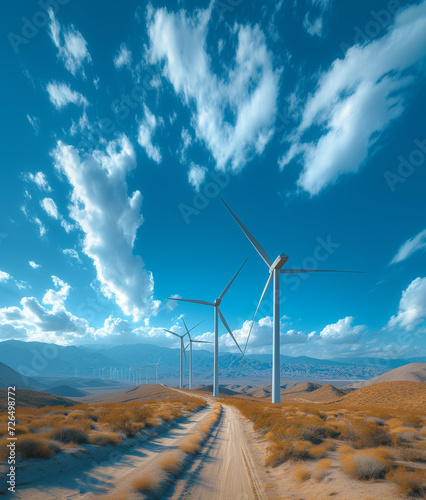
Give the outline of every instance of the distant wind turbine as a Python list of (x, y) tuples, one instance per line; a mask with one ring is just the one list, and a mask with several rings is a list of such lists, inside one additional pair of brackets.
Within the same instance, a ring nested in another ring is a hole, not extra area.
[(246, 261), (244, 262), (220, 295), (213, 303), (200, 300), (174, 298), (172, 297), (167, 300), (173, 300), (206, 305), (214, 307), (214, 365), (213, 388), (213, 396), (218, 398), (219, 394), (218, 365), (218, 354), (219, 350), (218, 341), (218, 332), (219, 330), (218, 315), (226, 329), (231, 336), (241, 353), (243, 353), (225, 319), (219, 308), (220, 305), (225, 295), (241, 270)]
[(183, 356), (185, 356), (185, 360), (186, 360), (186, 356), (185, 352), (184, 343), (183, 339), (187, 333), (185, 333), (182, 335), (180, 335), (174, 332), (164, 329), (163, 330), (165, 331), (172, 334), (173, 335), (180, 338), (180, 382), (179, 386), (182, 390), (183, 386)]
[(186, 347), (185, 350), (189, 345), (190, 349), (190, 360), (189, 381), (189, 389), (192, 390), (193, 388), (193, 372), (192, 351), (192, 344), (195, 343), (207, 343), (209, 344), (214, 343), (210, 341), (192, 340), (190, 333), (195, 327), (191, 328), (191, 330), (188, 330), (188, 328), (184, 320), (183, 320), (189, 339), (189, 343)]
[(269, 269), (269, 276), (259, 302), (250, 328), (245, 347), (244, 352), (245, 353), (250, 335), (254, 324), (257, 313), (266, 292), (272, 280), (274, 281), (273, 288), (273, 349), (272, 372), (272, 403), (279, 404), (281, 401), (280, 384), (280, 303), (279, 299), (280, 281), (280, 273), (285, 274), (290, 274), (314, 272), (339, 272), (358, 273), (354, 271), (326, 270), (290, 269), (281, 269), (288, 259), (288, 255), (280, 254), (272, 263), (266, 252), (260, 244), (247, 229), (228, 206), (221, 197), (221, 200), (232, 216), (240, 227), (255, 249), (267, 265)]
[(158, 370), (160, 367), (160, 363), (161, 357), (155, 365), (156, 371), (156, 384), (158, 384)]
[(145, 359), (147, 359), (146, 372), (146, 385), (148, 385), (148, 367), (152, 367), (152, 365), (150, 365), (148, 361), (148, 357)]

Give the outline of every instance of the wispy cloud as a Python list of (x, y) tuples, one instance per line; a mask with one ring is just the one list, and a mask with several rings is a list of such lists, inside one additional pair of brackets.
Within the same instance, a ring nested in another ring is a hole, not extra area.
[(202, 166), (197, 165), (193, 163), (190, 166), (188, 173), (188, 178), (189, 182), (195, 189), (198, 192), (202, 183), (204, 182), (206, 176), (207, 170), (207, 168)]
[(162, 155), (158, 146), (154, 146), (152, 141), (152, 137), (155, 133), (156, 128), (163, 123), (162, 118), (158, 119), (148, 108), (144, 103), (144, 119), (140, 122), (138, 130), (138, 142), (141, 147), (143, 147), (148, 157), (157, 163), (160, 163), (162, 159)]
[(49, 99), (55, 107), (55, 108), (59, 110), (65, 107), (69, 104), (74, 104), (78, 106), (87, 106), (88, 102), (86, 98), (81, 94), (71, 89), (69, 85), (63, 83), (49, 82), (46, 88), (49, 95)]
[[(301, 156), (304, 169), (298, 180), (298, 186), (312, 195), (317, 195), (328, 185), (334, 183), (343, 174), (357, 172), (363, 164), (383, 131), (405, 111), (405, 92), (408, 88), (425, 75), (426, 41), (426, 1), (419, 4), (407, 7), (396, 16), (386, 35), (363, 45), (356, 45), (349, 49), (343, 59), (336, 59), (328, 70), (320, 75), (315, 92), (308, 99), (302, 113), (301, 123), (290, 138), (291, 146), (288, 152), (280, 158), (279, 165), (283, 168), (294, 158)], [(317, 139), (312, 141), (311, 137), (316, 135)]]
[(38, 188), (43, 191), (49, 192), (53, 191), (49, 184), (44, 173), (42, 172), (37, 172), (36, 174), (30, 173), (25, 174), (25, 179), (34, 183), (35, 183)]
[(412, 238), (404, 242), (396, 254), (392, 259), (391, 264), (393, 264), (401, 262), (408, 258), (416, 252), (425, 248), (426, 248), (426, 229), (425, 229)]
[(63, 252), (63, 254), (73, 260), (74, 260), (79, 263), (83, 263), (82, 262), (78, 253), (75, 249), (64, 249)]
[(28, 263), (33, 269), (37, 269), (41, 268), (41, 265), (40, 265), (33, 261), (28, 261)]
[[(273, 123), (275, 118), (279, 73), (273, 69), (272, 57), (266, 45), (265, 37), (258, 26), (247, 26), (237, 25), (232, 29), (238, 38), (233, 65), (227, 68), (225, 76), (221, 78), (212, 71), (210, 58), (206, 51), (208, 27), (212, 10), (212, 3), (209, 9), (197, 10), (191, 15), (183, 9), (176, 13), (170, 12), (166, 9), (150, 10), (148, 16), (148, 28), (150, 43), (148, 54), (150, 62), (162, 64), (164, 77), (171, 82), (176, 93), (191, 110), (193, 123), (197, 137), (203, 140), (213, 156), (219, 169), (225, 169), (229, 164), (234, 171), (239, 171), (252, 156), (262, 153), (273, 134)], [(225, 119), (225, 109), (228, 115)]]
[(132, 56), (131, 52), (127, 47), (125, 43), (122, 43), (118, 52), (114, 58), (113, 61), (114, 65), (116, 69), (120, 69), (124, 67), (126, 67), (130, 68), (131, 66), (132, 60)]
[(84, 77), (84, 63), (91, 63), (91, 57), (87, 48), (87, 43), (80, 32), (72, 25), (68, 27), (62, 27), (55, 17), (53, 10), (49, 9), (50, 24), (49, 26), (51, 39), (58, 50), (58, 58), (62, 60), (66, 69), (72, 73), (74, 76), (80, 71)]
[(27, 113), (27, 118), (34, 131), (35, 135), (38, 135), (40, 130), (40, 121), (36, 116), (32, 116), (28, 114)]
[(41, 200), (40, 205), (49, 216), (57, 220), (59, 217), (58, 209), (54, 200), (50, 198), (45, 198)]

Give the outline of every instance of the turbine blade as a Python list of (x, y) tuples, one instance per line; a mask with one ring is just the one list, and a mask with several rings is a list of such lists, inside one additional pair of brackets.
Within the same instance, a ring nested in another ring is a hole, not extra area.
[(259, 254), (268, 266), (271, 267), (272, 263), (269, 257), (266, 252), (260, 244), (241, 222), (228, 206), (222, 198), (220, 199), (224, 204), (244, 233)]
[(271, 282), (273, 275), (271, 272), (263, 291), (259, 302), (253, 319), (250, 328), (248, 336), (246, 342), (244, 350), (243, 357), (244, 359), (244, 357), (248, 343), (255, 320), (256, 317), (261, 304), (268, 288)]
[(180, 335), (179, 335), (174, 332), (164, 329), (163, 330), (174, 335), (178, 337), (180, 337)]
[(193, 340), (190, 342), (197, 343), (207, 343), (211, 344), (214, 342), (210, 341), (201, 341)]
[(222, 322), (234, 341), (241, 353), (242, 355), (243, 353), (231, 330), (228, 325), (218, 306), (217, 310)]
[(169, 298), (166, 300), (173, 300), (186, 302), (200, 304), (212, 306), (214, 306), (214, 304), (210, 302), (198, 300), (188, 299)]
[(202, 321), (193, 327), (187, 332), (190, 332), (191, 331), (203, 323), (205, 320)]
[(186, 330), (188, 333), (188, 328), (186, 324), (184, 319), (182, 317), (182, 320), (184, 324)]
[(245, 265), (246, 261), (248, 260), (246, 259), (241, 266), (237, 272), (225, 288), (221, 294), (218, 299), (219, 301), (222, 300), (225, 295), (234, 281), (244, 265)]
[(183, 351), (185, 362), (186, 364), (187, 362), (186, 353), (186, 349), (185, 349), (183, 341), (183, 336), (181, 339)]
[(287, 274), (303, 273), (316, 272), (331, 272), (348, 273), (352, 273), (363, 274), (363, 272), (356, 271), (336, 270), (317, 270), (297, 269), (282, 269), (281, 268), (280, 273)]

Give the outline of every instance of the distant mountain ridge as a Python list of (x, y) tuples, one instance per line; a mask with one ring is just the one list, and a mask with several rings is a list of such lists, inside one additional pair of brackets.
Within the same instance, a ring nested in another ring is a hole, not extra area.
[[(145, 364), (147, 356), (150, 363), (155, 363), (161, 358), (160, 379), (177, 380), (179, 374), (178, 349), (174, 349), (147, 344), (130, 344), (104, 347), (100, 346), (61, 346), (39, 342), (26, 342), (12, 340), (0, 342), (0, 361), (8, 365), (16, 371), (28, 377), (72, 377), (89, 378), (98, 377), (100, 369), (104, 368), (104, 377), (108, 379), (110, 369), (116, 369), (120, 372), (129, 368), (138, 369)], [(381, 375), (388, 371), (389, 364), (407, 365), (411, 360), (377, 360), (373, 364), (368, 360), (361, 364), (359, 359), (353, 361), (316, 359), (305, 356), (293, 357), (281, 355), (281, 377), (305, 380), (367, 380)], [(272, 368), (271, 355), (247, 355), (241, 365), (241, 355), (226, 353), (220, 354), (219, 374), (222, 379), (243, 379), (248, 381), (252, 378), (265, 379), (270, 377)], [(194, 381), (211, 379), (213, 370), (213, 355), (210, 351), (196, 349), (193, 355), (193, 365)], [(151, 384), (155, 378), (155, 369), (149, 369), (149, 380)], [(185, 368), (185, 379), (188, 375), (188, 367), (186, 363)]]

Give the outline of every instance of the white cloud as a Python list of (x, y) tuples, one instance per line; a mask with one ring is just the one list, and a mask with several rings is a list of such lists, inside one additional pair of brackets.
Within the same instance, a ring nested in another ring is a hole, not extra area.
[(34, 269), (42, 268), (41, 267), (41, 265), (40, 265), (35, 262), (30, 260), (29, 262), (28, 260), (28, 264)]
[(410, 285), (403, 291), (399, 305), (398, 313), (396, 316), (392, 316), (388, 323), (388, 327), (392, 328), (399, 327), (403, 328), (409, 332), (424, 321), (426, 317), (426, 278), (418, 277), (410, 283)]
[(192, 138), (188, 130), (184, 127), (183, 126), (181, 133), (181, 139), (182, 141), (181, 146), (179, 151), (178, 149), (178, 153), (180, 157), (180, 162), (184, 165), (187, 161), (187, 150), (192, 143)]
[(43, 237), (46, 235), (47, 231), (46, 227), (44, 225), (37, 216), (33, 219), (33, 223), (34, 221), (38, 227), (40, 236)]
[(163, 123), (162, 119), (158, 119), (153, 115), (144, 103), (144, 119), (140, 122), (138, 130), (138, 142), (141, 147), (143, 147), (148, 157), (157, 163), (161, 162), (162, 158), (160, 150), (158, 146), (154, 146), (152, 142), (152, 137), (155, 133), (156, 128)]
[[(279, 164), (282, 169), (295, 157), (302, 155), (303, 169), (297, 184), (312, 195), (316, 195), (329, 184), (333, 184), (343, 174), (357, 172), (368, 156), (381, 133), (397, 118), (405, 111), (404, 91), (418, 79), (424, 77), (426, 50), (426, 1), (407, 7), (396, 16), (386, 35), (363, 45), (356, 45), (349, 49), (343, 59), (336, 59), (328, 70), (320, 75), (315, 92), (308, 99), (302, 113), (302, 121), (290, 140), (292, 144), (288, 152), (280, 158)], [(319, 130), (322, 135), (314, 142), (304, 138), (305, 133), (311, 136)]]
[(74, 249), (64, 249), (63, 252), (64, 255), (78, 262), (78, 263), (82, 263), (82, 262), (77, 251)]
[(56, 19), (52, 9), (49, 9), (50, 25), (50, 36), (54, 44), (58, 50), (58, 58), (64, 62), (65, 68), (75, 76), (78, 71), (80, 71), (84, 77), (84, 63), (91, 63), (91, 57), (88, 51), (86, 41), (78, 30), (72, 25), (66, 28), (61, 27), (60, 23)]
[(407, 240), (399, 249), (396, 255), (392, 258), (391, 264), (398, 263), (406, 259), (412, 255), (416, 252), (422, 249), (426, 248), (426, 229), (425, 229), (412, 238)]
[(113, 298), (126, 315), (132, 315), (136, 321), (145, 315), (155, 314), (161, 304), (153, 299), (154, 280), (152, 274), (145, 269), (141, 257), (133, 255), (133, 250), (137, 231), (143, 221), (141, 213), (142, 194), (137, 190), (129, 196), (126, 175), (136, 167), (136, 156), (133, 148), (126, 136), (122, 135), (118, 140), (109, 142), (105, 152), (97, 150), (82, 161), (76, 149), (59, 141), (53, 153), (56, 168), (65, 175), (72, 188), (71, 197), (70, 216), (84, 233), (83, 249), (85, 254), (93, 260), (103, 294), (109, 298)]
[(45, 295), (44, 295), (42, 300), (43, 304), (55, 306), (53, 308), (57, 308), (64, 305), (64, 303), (68, 297), (71, 287), (66, 283), (56, 276), (51, 276), (54, 283), (55, 288), (59, 288), (59, 290), (50, 289), (46, 291)]
[(59, 110), (65, 107), (70, 103), (74, 104), (78, 106), (87, 106), (88, 102), (86, 98), (81, 94), (71, 89), (70, 86), (64, 83), (50, 82), (46, 88), (48, 92), (50, 100), (55, 107)]
[(192, 163), (188, 172), (188, 178), (189, 182), (195, 189), (198, 192), (202, 183), (204, 182), (208, 169), (205, 167), (200, 166), (193, 163)]
[(42, 172), (38, 172), (35, 174), (30, 173), (26, 174), (26, 179), (35, 183), (39, 189), (43, 191), (49, 192), (53, 191), (49, 184), (44, 173)]
[[(156, 10), (150, 9), (148, 13), (148, 29), (150, 40), (148, 55), (151, 63), (163, 63), (163, 74), (172, 84), (175, 91), (190, 108), (197, 137), (203, 140), (215, 159), (217, 168), (223, 170), (230, 164), (233, 171), (239, 171), (252, 155), (262, 153), (266, 144), (273, 135), (273, 124), (276, 112), (279, 74), (273, 69), (271, 56), (267, 48), (264, 35), (258, 26), (247, 26), (235, 25), (234, 30), (238, 37), (235, 58), (232, 67), (228, 67), (225, 77), (221, 78), (212, 72), (210, 58), (206, 51), (206, 40), (212, 9), (212, 3), (207, 10), (196, 10), (192, 16), (184, 10), (174, 13), (169, 12), (164, 8)], [(231, 115), (233, 124), (228, 121)]]
[(354, 319), (352, 316), (348, 316), (337, 321), (337, 323), (328, 325), (320, 332), (320, 340), (325, 343), (336, 344), (344, 344), (355, 343), (359, 341), (362, 333), (366, 332), (366, 326), (363, 325), (351, 326)]
[(323, 26), (323, 22), (322, 17), (318, 17), (311, 21), (310, 20), (309, 14), (307, 13), (304, 18), (303, 25), (307, 32), (312, 36), (316, 36), (321, 37), (322, 33)]
[(7, 273), (3, 271), (0, 271), (0, 282), (4, 281), (8, 281), (10, 278), (11, 280), (11, 278), (10, 274)]
[(41, 206), (49, 216), (57, 220), (59, 216), (58, 210), (56, 204), (53, 199), (49, 198), (44, 198), (40, 203)]
[(35, 133), (35, 135), (38, 135), (40, 130), (40, 121), (37, 117), (33, 116), (31, 116), (28, 114), (27, 113), (27, 118), (33, 129)]
[(321, 37), (323, 33), (323, 19), (325, 15), (331, 6), (331, 0), (310, 0), (310, 7), (304, 18), (303, 25), (309, 35)]
[(121, 69), (122, 67), (126, 67), (130, 68), (131, 66), (132, 60), (132, 56), (131, 52), (127, 47), (125, 43), (122, 43), (118, 52), (114, 58), (113, 61), (114, 65), (116, 69)]

